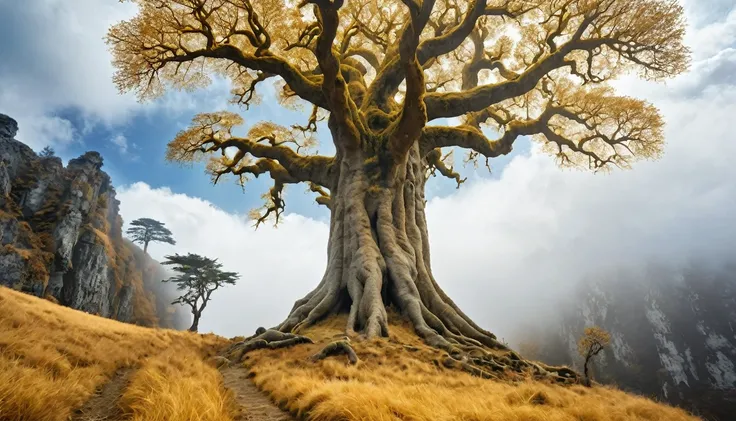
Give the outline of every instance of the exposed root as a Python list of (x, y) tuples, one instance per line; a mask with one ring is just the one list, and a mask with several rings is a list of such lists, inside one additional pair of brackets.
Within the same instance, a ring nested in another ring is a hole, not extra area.
[(567, 367), (555, 367), (523, 359), (513, 351), (509, 351), (504, 355), (494, 355), (481, 347), (469, 347), (453, 348), (452, 352), (448, 354), (442, 362), (443, 366), (449, 368), (460, 369), (478, 377), (487, 378), (496, 378), (504, 372), (529, 373), (536, 379), (550, 379), (558, 383), (573, 384), (581, 382), (581, 376), (573, 370)]
[(576, 383), (583, 382), (584, 379), (581, 378), (580, 374), (568, 367), (560, 366), (561, 367), (550, 366), (540, 362), (534, 364), (551, 375), (554, 376), (556, 381), (563, 383)]
[(478, 377), (484, 378), (486, 379), (497, 378), (498, 376), (466, 362), (467, 361), (462, 360), (458, 360), (449, 356), (444, 359), (442, 363), (446, 368), (455, 369), (460, 369), (467, 372), (472, 375)]
[(359, 359), (353, 348), (351, 346), (347, 340), (343, 340), (330, 343), (319, 352), (310, 357), (310, 361), (315, 362), (334, 355), (345, 354), (352, 365), (357, 364)]
[(251, 351), (264, 348), (273, 349), (282, 348), (304, 343), (314, 343), (311, 339), (305, 336), (282, 332), (272, 329), (266, 330), (260, 327), (254, 336), (249, 338), (244, 341), (235, 344), (228, 349), (227, 353), (232, 361), (241, 361), (244, 355)]

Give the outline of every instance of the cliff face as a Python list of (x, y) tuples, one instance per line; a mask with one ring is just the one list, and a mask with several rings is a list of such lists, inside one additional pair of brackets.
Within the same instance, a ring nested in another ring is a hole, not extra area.
[(596, 380), (606, 383), (614, 383), (621, 387), (684, 407), (708, 419), (719, 420), (732, 420), (736, 411), (736, 267), (717, 267), (701, 265), (682, 269), (651, 267), (645, 270), (622, 271), (580, 286), (577, 304), (565, 306), (557, 325), (539, 333), (538, 338), (544, 338), (539, 345), (537, 357), (555, 363), (572, 364), (581, 369), (582, 362), (577, 353), (577, 342), (586, 326), (599, 325), (611, 333), (611, 344), (594, 364), (593, 371)]
[(158, 285), (167, 275), (161, 266), (122, 236), (122, 220), (118, 212), (119, 205), (109, 176), (101, 170), (103, 159), (97, 152), (88, 152), (64, 166), (59, 158), (38, 156), (31, 148), (13, 139), (18, 129), (15, 120), (0, 113), (0, 246), (0, 284), (32, 294), (57, 300), (61, 304), (101, 316), (143, 325), (182, 328), (187, 327), (186, 313), (169, 305), (174, 293)]

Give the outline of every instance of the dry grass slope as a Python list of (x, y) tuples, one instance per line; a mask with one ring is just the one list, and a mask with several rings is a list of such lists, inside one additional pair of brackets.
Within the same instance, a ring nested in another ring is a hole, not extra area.
[(220, 373), (213, 367), (205, 363), (200, 354), (190, 349), (176, 349), (172, 348), (145, 362), (142, 368), (136, 372), (129, 387), (122, 396), (121, 404), (129, 415), (131, 421), (230, 421), (238, 409), (230, 392), (225, 389)]
[[(350, 366), (344, 357), (333, 357), (317, 363), (308, 362), (308, 358), (340, 335), (346, 320), (337, 316), (304, 332), (317, 343), (279, 350), (260, 350), (248, 354), (245, 364), (253, 372), (256, 384), (282, 406), (313, 421), (361, 420), (462, 421), (693, 421), (697, 419), (680, 410), (607, 387), (559, 386), (515, 375), (501, 380), (483, 380), (441, 365), (443, 353), (421, 343), (408, 326), (392, 315), (392, 335), (389, 340), (353, 341), (361, 362)], [(136, 370), (118, 402), (126, 419), (138, 421), (231, 421), (237, 409), (217, 370), (203, 361), (226, 342), (224, 338), (129, 325), (83, 313), (4, 288), (0, 288), (0, 420), (64, 421), (120, 368), (133, 366)]]
[(641, 420), (662, 421), (693, 421), (698, 419), (678, 409), (608, 387), (559, 386), (522, 377), (510, 378), (499, 381), (478, 379), (466, 373), (445, 368), (440, 363), (443, 353), (421, 343), (408, 326), (393, 318), (390, 340), (354, 341), (353, 345), (361, 361), (355, 366), (349, 365), (344, 357), (334, 357), (315, 364), (307, 361), (308, 357), (339, 336), (346, 320), (336, 317), (302, 332), (316, 341), (315, 345), (301, 345), (288, 349), (255, 351), (246, 355), (245, 365), (255, 374), (254, 380), (261, 389), (267, 391), (276, 402), (298, 415), (308, 415), (310, 420), (329, 421), (347, 420), (376, 421), (392, 420), (435, 421), (627, 421)]
[[(121, 402), (123, 411), (133, 419), (182, 421), (187, 420), (228, 420), (229, 399), (218, 372), (202, 361), (225, 343), (225, 339), (212, 335), (201, 335), (170, 330), (146, 328), (97, 317), (8, 289), (0, 286), (0, 420), (66, 421), (74, 410), (82, 406), (90, 397), (119, 367), (139, 367)], [(194, 413), (207, 415), (192, 418)]]

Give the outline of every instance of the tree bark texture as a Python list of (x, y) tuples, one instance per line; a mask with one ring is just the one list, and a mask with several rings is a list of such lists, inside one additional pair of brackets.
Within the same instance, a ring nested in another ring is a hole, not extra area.
[(392, 305), (409, 319), (418, 335), (430, 345), (445, 349), (451, 348), (455, 345), (486, 346), (498, 349), (506, 348), (491, 333), (481, 328), (465, 315), (441, 289), (432, 275), (424, 196), (426, 160), (421, 156), (419, 145), (414, 145), (403, 162), (390, 163), (392, 154), (371, 153), (361, 150), (347, 153), (342, 157), (335, 184), (330, 186), (331, 194), (330, 203), (331, 215), (327, 268), (319, 285), (303, 298), (297, 301), (288, 317), (277, 329), (283, 332), (298, 332), (300, 328), (313, 324), (328, 314), (342, 310), (349, 313), (346, 331), (350, 333), (361, 332), (367, 337), (388, 336), (386, 305)]
[(201, 315), (201, 313), (195, 312), (193, 312), (193, 316), (194, 316), (192, 325), (191, 326), (189, 329), (189, 331), (193, 332), (197, 332), (198, 330), (198, 325)]

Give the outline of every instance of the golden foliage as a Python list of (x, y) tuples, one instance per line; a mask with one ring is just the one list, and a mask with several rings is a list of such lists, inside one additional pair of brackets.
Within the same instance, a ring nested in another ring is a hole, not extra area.
[[(488, 110), (499, 132), (510, 131), (534, 117), (555, 103), (547, 90), (549, 84), (566, 106), (567, 116), (556, 116), (528, 133), (546, 141), (546, 147), (562, 164), (600, 169), (612, 165), (625, 167), (638, 158), (657, 158), (662, 150), (662, 122), (657, 109), (641, 101), (614, 96), (606, 82), (631, 71), (645, 78), (657, 80), (682, 73), (689, 66), (690, 52), (682, 43), (685, 29), (682, 6), (675, 0), (478, 0), (436, 0), (411, 52), (420, 64), (424, 88), (411, 90), (418, 98), (405, 98), (409, 79), (397, 46), (413, 25), (405, 25), (413, 16), (408, 2), (397, 0), (356, 0), (340, 4), (334, 22), (316, 18), (335, 4), (286, 0), (203, 1), (137, 0), (139, 15), (110, 28), (108, 36), (117, 70), (114, 80), (121, 91), (135, 90), (142, 99), (160, 94), (167, 85), (177, 88), (196, 88), (207, 82), (212, 74), (225, 75), (235, 84), (234, 101), (247, 105), (257, 100), (256, 85), (273, 78), (286, 102), (298, 100), (339, 116), (342, 133), (358, 131), (359, 142), (381, 142), (392, 137), (374, 135), (399, 125), (375, 124), (377, 116), (394, 120), (424, 99), (415, 120), (455, 117)], [(191, 129), (181, 132), (169, 146), (168, 159), (187, 162), (221, 149), (203, 147), (209, 137), (227, 140), (232, 127), (243, 122), (234, 113), (200, 114)], [(335, 35), (332, 53), (341, 77), (323, 84), (328, 59), (318, 60), (317, 41), (328, 32)], [(217, 174), (230, 167), (235, 171), (251, 164), (248, 154), (261, 159), (265, 155), (248, 151), (236, 156), (228, 156), (224, 155), (209, 165)], [(269, 137), (293, 139), (293, 130), (261, 122), (252, 128), (250, 138)], [(460, 143), (453, 144), (490, 157), (498, 155), (498, 150)], [(344, 85), (347, 98), (331, 96), (332, 84)], [(297, 152), (314, 142), (311, 137), (293, 145)], [(407, 124), (422, 128), (428, 121), (413, 121)], [(283, 167), (288, 158), (283, 156), (276, 159)]]
[[(202, 376), (202, 384), (198, 387), (212, 397), (223, 392), (211, 371), (196, 362), (196, 355), (205, 358), (214, 348), (222, 345), (224, 340), (213, 335), (198, 335), (187, 332), (144, 328), (99, 317), (56, 305), (48, 301), (0, 287), (0, 412), (2, 420), (15, 421), (66, 421), (73, 410), (80, 407), (118, 368), (143, 365), (142, 380), (149, 372), (167, 380), (167, 389), (152, 387), (140, 390), (142, 401), (129, 411), (160, 411), (154, 408), (160, 400), (167, 399), (171, 402), (170, 390), (191, 390), (191, 375), (196, 369)], [(177, 405), (181, 409), (191, 405), (196, 409), (221, 410), (204, 404), (182, 399)], [(192, 366), (187, 375), (172, 375), (183, 366)], [(164, 418), (158, 419), (184, 420), (184, 418)], [(152, 355), (160, 355), (164, 356), (149, 360)], [(143, 388), (144, 383), (138, 382), (137, 386)], [(174, 368), (166, 369), (167, 364)]]
[(210, 141), (223, 141), (228, 139), (231, 135), (231, 131), (233, 127), (243, 124), (243, 119), (239, 115), (229, 112), (221, 112), (217, 113), (204, 113), (195, 115), (189, 128), (185, 130), (180, 131), (174, 139), (168, 145), (166, 159), (175, 162), (190, 162), (204, 159), (206, 150), (205, 145)]
[(578, 343), (578, 351), (581, 356), (586, 357), (590, 355), (594, 355), (610, 344), (610, 334), (599, 326), (585, 327), (584, 334), (580, 339)]
[(580, 167), (594, 170), (609, 169), (611, 165), (621, 168), (629, 168), (632, 162), (642, 159), (655, 159), (661, 156), (664, 144), (663, 121), (656, 107), (644, 101), (628, 97), (615, 96), (612, 89), (608, 87), (597, 87), (586, 91), (567, 84), (556, 91), (551, 101), (553, 107), (562, 107), (564, 112), (551, 118), (547, 126), (536, 138), (544, 143), (543, 149), (556, 157), (562, 166)]
[(391, 315), (392, 323), (389, 340), (353, 341), (352, 345), (361, 360), (357, 365), (349, 365), (344, 357), (335, 357), (315, 363), (307, 362), (308, 358), (340, 335), (345, 324), (344, 317), (333, 317), (303, 332), (317, 342), (279, 350), (259, 350), (246, 354), (245, 365), (255, 374), (254, 381), (276, 401), (298, 415), (308, 414), (310, 420), (383, 420), (406, 419), (418, 421), (506, 421), (510, 420), (541, 421), (641, 421), (646, 420), (669, 421), (694, 421), (698, 419), (683, 411), (608, 387), (588, 388), (579, 385), (564, 387), (519, 376), (498, 380), (487, 380), (441, 366), (442, 352), (429, 347), (420, 341), (405, 322)]

